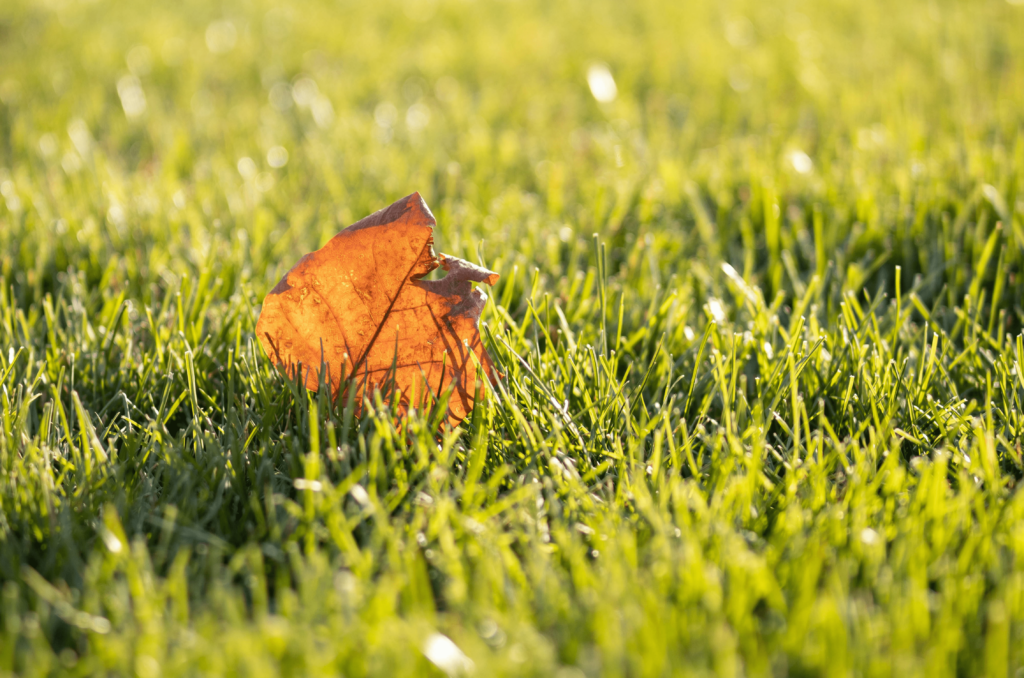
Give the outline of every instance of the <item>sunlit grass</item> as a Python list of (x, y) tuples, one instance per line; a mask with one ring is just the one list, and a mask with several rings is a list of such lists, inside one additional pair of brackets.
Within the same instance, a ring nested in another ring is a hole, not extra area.
[[(1022, 262), (1024, 258), (1024, 7), (1010, 2), (574, 2), (168, 3), (7, 0), (0, 4), (0, 667), (2, 675), (423, 675), (652, 676), (677, 675), (1016, 675), (1024, 666), (1024, 575)], [(458, 430), (438, 430), (438, 412), (419, 413), (397, 426), (382, 399), (367, 403), (367, 415), (298, 388), (271, 367), (252, 334), (262, 297), (295, 262), (353, 220), (419, 190), (437, 216), (436, 248), (498, 270), (481, 331), (505, 375)]]

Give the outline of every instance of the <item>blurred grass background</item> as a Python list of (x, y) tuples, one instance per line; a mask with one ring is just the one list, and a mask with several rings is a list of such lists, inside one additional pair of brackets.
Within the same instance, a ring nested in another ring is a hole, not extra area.
[[(1024, 503), (1020, 494), (1024, 391), (1020, 265), (1024, 254), (1024, 5), (1006, 0), (877, 2), (589, 2), (475, 1), (158, 3), (98, 0), (4, 1), (0, 10), (0, 669), (6, 675), (462, 675), (654, 676), (669, 675), (1019, 675), (1024, 668)], [(485, 263), (502, 275), (485, 313), (484, 335), (508, 377), (457, 431), (437, 433), (438, 413), (423, 413), (397, 431), (383, 401), (359, 422), (346, 407), (299, 391), (271, 368), (251, 335), (262, 297), (296, 261), (348, 223), (419, 190), (438, 217), (437, 250)]]

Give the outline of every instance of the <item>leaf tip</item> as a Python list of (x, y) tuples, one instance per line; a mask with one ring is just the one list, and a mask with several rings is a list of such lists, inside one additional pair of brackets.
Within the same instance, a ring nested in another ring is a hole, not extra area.
[(421, 194), (417, 191), (398, 202), (403, 202), (406, 208), (414, 217), (419, 217), (428, 225), (432, 228), (436, 225), (436, 220)]

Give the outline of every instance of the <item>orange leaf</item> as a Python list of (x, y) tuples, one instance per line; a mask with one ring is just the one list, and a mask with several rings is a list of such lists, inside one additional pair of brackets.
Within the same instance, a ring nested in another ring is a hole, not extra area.
[[(454, 385), (447, 416), (453, 427), (472, 409), (476, 388), (474, 354), (490, 380), (496, 377), (494, 366), (480, 339), (477, 323), (487, 296), (470, 282), (496, 283), (498, 274), (454, 257), (433, 253), (434, 218), (417, 192), (343, 229), (321, 249), (303, 257), (266, 296), (257, 325), (257, 335), (267, 355), (293, 379), (300, 369), (307, 389), (318, 389), (321, 365), (326, 366), (325, 383), (330, 381), (333, 398), (353, 388), (356, 406), (376, 388), (397, 387), (401, 413)], [(449, 272), (441, 280), (420, 280), (439, 266)]]

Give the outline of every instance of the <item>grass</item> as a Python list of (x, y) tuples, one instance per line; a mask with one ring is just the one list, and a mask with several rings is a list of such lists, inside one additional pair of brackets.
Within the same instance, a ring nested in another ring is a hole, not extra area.
[[(1024, 193), (1024, 7), (1003, 0), (633, 3), (433, 1), (164, 3), (6, 0), (0, 10), (0, 675), (460, 675), (501, 676), (1020, 675), (1024, 667), (1024, 371)], [(298, 388), (271, 367), (252, 336), (262, 296), (298, 258), (353, 221), (417, 189), (436, 213), (438, 250), (484, 263), (501, 274), (484, 314), (483, 335), (506, 376), (458, 430), (439, 430), (437, 413), (420, 413), (398, 427), (379, 397), (364, 415)], [(619, 95), (600, 104), (587, 88), (588, 67), (606, 63)]]

